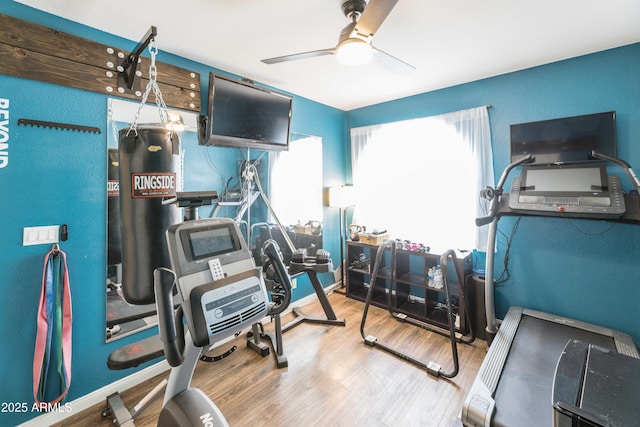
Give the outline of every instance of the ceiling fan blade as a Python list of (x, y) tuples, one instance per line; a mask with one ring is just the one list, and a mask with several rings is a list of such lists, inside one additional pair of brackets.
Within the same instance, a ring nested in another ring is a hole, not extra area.
[(358, 20), (357, 25), (357, 29), (358, 33), (366, 37), (374, 35), (387, 17), (398, 1), (399, 0), (370, 0), (361, 16)]
[(336, 52), (336, 48), (329, 48), (327, 49), (317, 50), (294, 54), (271, 58), (260, 60), (266, 64), (273, 64), (277, 63), (293, 61), (298, 60), (327, 55), (331, 55)]
[(374, 51), (372, 62), (388, 70), (400, 75), (407, 76), (417, 69), (409, 64), (387, 53), (372, 46)]

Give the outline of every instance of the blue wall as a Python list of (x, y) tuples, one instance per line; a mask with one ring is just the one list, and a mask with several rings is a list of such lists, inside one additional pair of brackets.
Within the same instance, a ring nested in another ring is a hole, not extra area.
[[(0, 69), (0, 99), (9, 99), (9, 164), (0, 170), (0, 198), (2, 202), (0, 228), (2, 239), (0, 262), (2, 294), (4, 305), (0, 313), (0, 373), (0, 402), (28, 403), (28, 411), (20, 413), (0, 413), (0, 425), (15, 425), (39, 414), (32, 412), (32, 366), (36, 318), (44, 256), (50, 245), (22, 246), (22, 231), (24, 227), (59, 224), (69, 224), (69, 239), (60, 246), (67, 253), (73, 301), (73, 376), (68, 401), (81, 397), (135, 371), (108, 371), (106, 364), (109, 353), (120, 346), (154, 333), (154, 329), (105, 345), (106, 210), (106, 158), (107, 136), (111, 131), (107, 126), (107, 99), (105, 95), (2, 75)], [(323, 182), (326, 187), (341, 184), (345, 181), (344, 136), (345, 112), (295, 96), (291, 131), (320, 136), (323, 140)], [(185, 170), (185, 190), (214, 189), (221, 191), (222, 178), (205, 161), (207, 155), (230, 176), (236, 176), (237, 160), (243, 156), (234, 149), (210, 148), (201, 147), (187, 137), (183, 147), (186, 151)], [(0, 0), (3, 4), (2, 13), (96, 41), (130, 50), (138, 42), (125, 40), (49, 15), (14, 2)], [(96, 134), (17, 126), (18, 117), (99, 127), (102, 133)], [(325, 244), (337, 266), (339, 250), (337, 209), (324, 208)], [(160, 47), (158, 60), (200, 72), (205, 103), (209, 71), (217, 71), (198, 63), (164, 53)], [(294, 300), (313, 293), (309, 280), (299, 278)], [(333, 276), (329, 274), (321, 277), (324, 284), (333, 283)]]
[[(617, 114), (618, 156), (640, 169), (640, 44), (632, 45), (419, 95), (347, 112), (347, 127), (355, 127), (438, 114), (491, 104), (490, 117), (496, 181), (509, 161), (509, 124), (614, 110)], [(640, 275), (640, 227), (629, 225), (608, 223), (596, 221), (549, 218), (523, 218), (516, 232), (510, 257), (511, 281), (496, 290), (497, 313), (502, 318), (509, 306), (518, 305), (550, 312), (609, 327), (628, 333), (640, 345), (640, 289), (637, 285)], [(502, 271), (506, 239), (500, 236), (495, 268), (497, 277)], [(499, 230), (510, 235), (514, 222), (513, 217), (500, 220)], [(623, 178), (623, 186), (627, 191), (633, 188), (628, 179)], [(620, 174), (614, 167), (610, 172)]]
[[(105, 163), (107, 98), (103, 95), (0, 75), (0, 98), (10, 99), (10, 131), (9, 166), (0, 170), (2, 252), (0, 258), (4, 307), (0, 312), (0, 368), (0, 402), (32, 402), (31, 375), (36, 312), (45, 246), (22, 247), (22, 227), (68, 223), (71, 237), (62, 246), (68, 255), (74, 306), (74, 363), (70, 400), (76, 399), (130, 373), (109, 371), (105, 366), (109, 352), (135, 338), (104, 344), (106, 231)], [(350, 176), (347, 128), (442, 113), (489, 104), (496, 174), (500, 173), (509, 161), (509, 124), (610, 110), (618, 111), (619, 156), (639, 168), (640, 160), (636, 139), (640, 132), (640, 44), (621, 48), (347, 112), (341, 111), (295, 96), (292, 131), (322, 136), (324, 187), (342, 184)], [(515, 237), (511, 258), (512, 281), (497, 290), (498, 315), (502, 317), (510, 305), (519, 305), (554, 312), (628, 332), (640, 344), (640, 325), (637, 307), (640, 295), (636, 282), (640, 272), (635, 259), (639, 252), (640, 228), (619, 224), (602, 235), (590, 236), (608, 230), (609, 223), (542, 218), (523, 218)], [(16, 3), (3, 0), (3, 13), (128, 50), (137, 42), (128, 41), (60, 19)], [(16, 126), (20, 117), (97, 126), (103, 131), (100, 135)], [(339, 250), (337, 209), (324, 208), (325, 244), (336, 263)], [(209, 67), (160, 52), (158, 60), (200, 72), (203, 90), (207, 89)], [(29, 412), (17, 414), (0, 413), (2, 425), (13, 425), (37, 415)], [(201, 147), (187, 145), (187, 160), (198, 170), (206, 166), (197, 164)], [(209, 168), (206, 183), (189, 174), (185, 181), (196, 188), (216, 180)], [(299, 281), (296, 299), (311, 293), (309, 285)], [(509, 234), (514, 220), (501, 220), (500, 229)], [(502, 239), (496, 265), (499, 274), (504, 250)]]

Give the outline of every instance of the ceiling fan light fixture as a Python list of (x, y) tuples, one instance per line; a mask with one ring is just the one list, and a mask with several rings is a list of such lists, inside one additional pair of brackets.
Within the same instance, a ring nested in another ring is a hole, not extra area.
[(373, 49), (371, 45), (365, 41), (358, 38), (350, 38), (345, 40), (338, 45), (336, 53), (337, 57), (339, 63), (353, 66), (364, 65), (370, 62), (373, 54)]

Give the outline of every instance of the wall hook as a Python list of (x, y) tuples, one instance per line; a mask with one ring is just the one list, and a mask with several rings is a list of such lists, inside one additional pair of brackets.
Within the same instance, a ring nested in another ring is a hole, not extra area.
[[(139, 56), (143, 51), (155, 37), (157, 34), (157, 29), (155, 26), (151, 26), (148, 32), (129, 55), (124, 60), (119, 68), (120, 74), (123, 77), (127, 87), (131, 90), (135, 79), (135, 75), (138, 63)], [(120, 71), (121, 67), (122, 71)]]

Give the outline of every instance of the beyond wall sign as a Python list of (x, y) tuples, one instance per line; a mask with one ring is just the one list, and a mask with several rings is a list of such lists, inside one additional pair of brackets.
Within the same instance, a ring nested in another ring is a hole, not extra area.
[(10, 137), (9, 132), (9, 99), (0, 98), (0, 168), (4, 168), (8, 165), (9, 161), (9, 141)]

